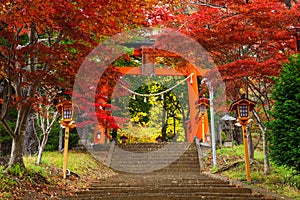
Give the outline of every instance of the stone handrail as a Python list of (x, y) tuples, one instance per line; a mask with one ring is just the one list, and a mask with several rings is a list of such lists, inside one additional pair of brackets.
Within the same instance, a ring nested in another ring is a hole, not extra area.
[(112, 157), (112, 155), (115, 147), (115, 143), (116, 143), (114, 139), (111, 143), (110, 150), (109, 148), (108, 156), (106, 162), (106, 164), (109, 168), (111, 163)]
[(196, 145), (198, 156), (199, 163), (200, 169), (200, 173), (203, 169), (204, 170), (203, 154), (202, 152), (200, 143), (198, 137), (195, 137), (194, 140)]

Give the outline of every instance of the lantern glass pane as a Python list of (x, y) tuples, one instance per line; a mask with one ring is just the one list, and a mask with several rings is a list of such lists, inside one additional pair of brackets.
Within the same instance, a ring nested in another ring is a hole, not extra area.
[(106, 116), (107, 115), (111, 115), (111, 107), (105, 107)]
[(200, 111), (201, 113), (205, 113), (206, 107), (205, 109), (205, 105), (201, 105), (200, 107)]
[(71, 119), (72, 117), (72, 110), (64, 110), (64, 119)]
[(248, 105), (240, 105), (239, 107), (240, 113), (240, 117), (248, 117)]

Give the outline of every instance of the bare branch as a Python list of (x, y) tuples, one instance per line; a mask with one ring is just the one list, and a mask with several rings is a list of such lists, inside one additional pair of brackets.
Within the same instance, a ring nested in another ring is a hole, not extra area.
[(211, 4), (211, 3), (204, 1), (200, 1), (196, 2), (192, 2), (182, 3), (185, 4), (198, 5), (211, 7), (214, 8), (218, 8), (227, 9), (228, 7), (224, 5)]

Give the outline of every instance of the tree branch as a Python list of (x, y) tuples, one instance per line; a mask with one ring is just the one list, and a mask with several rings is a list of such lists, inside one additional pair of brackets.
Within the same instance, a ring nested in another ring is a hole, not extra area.
[(198, 1), (198, 2), (184, 3), (186, 4), (197, 5), (206, 6), (214, 8), (218, 8), (227, 9), (228, 7), (224, 5), (225, 6), (214, 4), (212, 4), (205, 1)]

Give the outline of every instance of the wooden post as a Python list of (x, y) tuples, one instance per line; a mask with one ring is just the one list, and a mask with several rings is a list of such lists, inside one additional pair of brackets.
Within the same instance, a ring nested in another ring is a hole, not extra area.
[(202, 121), (202, 142), (206, 142), (205, 133), (205, 125), (204, 118), (204, 114), (201, 115)]
[(68, 149), (69, 133), (69, 125), (70, 124), (66, 125), (65, 130), (65, 137), (64, 152), (63, 168), (63, 178), (66, 179), (67, 162), (68, 154)]
[(241, 124), (242, 126), (243, 139), (244, 147), (245, 162), (246, 170), (246, 174), (247, 182), (251, 183), (250, 168), (249, 158), (248, 149), (248, 140), (247, 136), (246, 127), (247, 124), (243, 123)]

